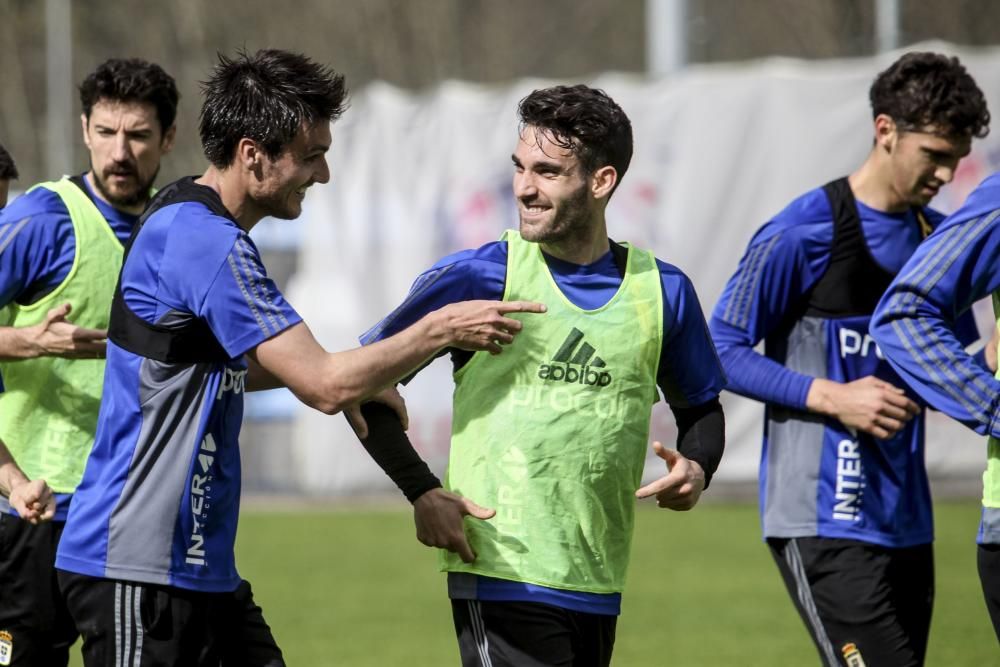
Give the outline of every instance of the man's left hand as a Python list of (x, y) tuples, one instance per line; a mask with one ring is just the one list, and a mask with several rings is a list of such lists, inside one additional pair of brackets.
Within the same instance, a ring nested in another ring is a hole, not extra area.
[(667, 475), (637, 490), (636, 497), (641, 499), (656, 495), (658, 507), (681, 511), (691, 510), (696, 504), (705, 485), (705, 476), (700, 464), (685, 457), (676, 450), (666, 448), (658, 441), (653, 443), (654, 450), (658, 457), (664, 460), (668, 471)]
[[(398, 415), (404, 431), (408, 429), (408, 415), (404, 399), (395, 387), (390, 387), (373, 396), (369, 400), (381, 403), (389, 407)], [(349, 423), (355, 431), (359, 440), (364, 440), (368, 435), (367, 423), (362, 415), (360, 404), (347, 407), (344, 411)]]

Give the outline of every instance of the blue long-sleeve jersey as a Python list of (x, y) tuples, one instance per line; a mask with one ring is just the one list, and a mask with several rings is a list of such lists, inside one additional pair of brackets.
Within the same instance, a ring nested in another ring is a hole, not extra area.
[[(976, 301), (1000, 290), (1000, 176), (1000, 172), (987, 178), (969, 197), (963, 206), (943, 223), (917, 250), (904, 266), (878, 305), (872, 321), (872, 334), (889, 362), (910, 387), (932, 406), (982, 434), (1000, 438), (1000, 382), (965, 351), (958, 323)], [(1000, 543), (1000, 508), (984, 507), (979, 543)]]
[[(729, 381), (728, 389), (768, 404), (760, 474), (761, 513), (765, 537), (819, 536), (855, 539), (895, 547), (931, 542), (933, 531), (929, 492), (923, 460), (923, 418), (917, 417), (893, 438), (882, 440), (852, 432), (837, 421), (805, 412), (806, 397), (814, 377), (849, 382), (873, 374), (900, 387), (901, 383), (869, 336), (868, 325), (875, 300), (863, 311), (831, 315), (809, 305), (815, 289), (832, 265), (836, 226), (829, 199), (820, 187), (797, 198), (757, 232), (710, 318), (710, 329)], [(914, 212), (885, 213), (856, 202), (861, 238), (853, 252), (867, 255), (866, 264), (887, 278), (897, 273), (922, 240), (921, 227)], [(847, 274), (844, 290), (863, 289), (863, 276)], [(923, 214), (932, 227), (938, 225), (944, 216), (927, 208)], [(766, 344), (763, 355), (753, 348), (762, 341)], [(975, 330), (965, 324), (966, 336)]]

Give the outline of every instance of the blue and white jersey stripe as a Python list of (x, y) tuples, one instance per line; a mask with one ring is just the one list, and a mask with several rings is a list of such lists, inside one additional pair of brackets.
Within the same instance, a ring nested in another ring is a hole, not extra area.
[(931, 405), (980, 433), (1000, 436), (1000, 382), (968, 353), (955, 330), (957, 322), (975, 302), (1000, 288), (1000, 187), (1000, 175), (992, 175), (972, 193), (963, 207), (947, 219), (918, 249), (885, 294), (873, 317), (872, 334), (886, 357), (907, 384)]

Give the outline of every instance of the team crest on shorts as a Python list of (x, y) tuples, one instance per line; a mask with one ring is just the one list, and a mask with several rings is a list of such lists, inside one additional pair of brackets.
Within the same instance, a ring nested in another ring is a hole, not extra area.
[(847, 643), (841, 647), (842, 654), (848, 667), (867, 667), (858, 648), (854, 643)]
[(11, 664), (13, 649), (13, 637), (8, 631), (0, 631), (0, 666), (6, 666)]

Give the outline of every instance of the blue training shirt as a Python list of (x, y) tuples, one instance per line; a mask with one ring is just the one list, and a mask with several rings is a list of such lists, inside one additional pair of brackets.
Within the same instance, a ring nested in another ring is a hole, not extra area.
[[(946, 219), (909, 259), (883, 297), (873, 317), (872, 333), (886, 357), (907, 384), (931, 405), (981, 434), (1000, 437), (1000, 381), (965, 351), (960, 334), (956, 332), (962, 317), (969, 313), (974, 302), (1000, 290), (1000, 177), (999, 172), (987, 178), (970, 195), (962, 207)], [(1000, 510), (984, 508), (977, 541), (982, 544), (1000, 544)]]
[[(717, 397), (725, 383), (725, 377), (710, 338), (698, 299), (690, 280), (678, 268), (658, 260), (664, 303), (663, 345), (657, 381), (668, 403), (676, 407), (698, 406)], [(362, 344), (369, 344), (399, 332), (429, 313), (450, 303), (469, 299), (502, 300), (506, 281), (507, 261), (507, 242), (499, 241), (448, 256), (417, 278), (404, 302), (388, 316), (361, 337)], [(587, 613), (614, 615), (620, 613), (621, 594), (584, 593), (462, 573), (449, 573), (449, 595), (455, 599), (538, 602)], [(577, 306), (588, 310), (599, 308), (614, 296), (622, 281), (612, 253), (608, 253), (590, 265), (577, 265), (545, 255), (550, 272), (562, 292)], [(453, 362), (458, 366), (471, 359), (471, 353), (452, 351)]]
[[(897, 548), (927, 543), (933, 539), (932, 512), (924, 462), (923, 416), (919, 416), (887, 441), (849, 432), (842, 424), (805, 412), (807, 391), (816, 376), (846, 383), (873, 374), (899, 386), (903, 385), (868, 336), (868, 315), (837, 319), (802, 316), (802, 302), (827, 269), (835, 235), (831, 207), (822, 187), (798, 197), (755, 234), (736, 272), (728, 282), (710, 320), (710, 328), (729, 381), (728, 389), (768, 404), (759, 480), (763, 536), (781, 538), (815, 536), (855, 539)], [(885, 213), (857, 202), (862, 232), (872, 259), (886, 272), (895, 275), (922, 241), (920, 226), (913, 212)], [(932, 227), (940, 223), (943, 215), (926, 208), (924, 212)], [(976, 338), (972, 319), (962, 323), (967, 337)], [(762, 340), (766, 342), (763, 355), (753, 349)]]
[(233, 561), (240, 492), (240, 459), (238, 445), (246, 370), (245, 353), (301, 320), (268, 277), (252, 240), (233, 220), (212, 214), (202, 203), (179, 202), (154, 211), (136, 237), (122, 271), (122, 289), (127, 306), (146, 321), (168, 326), (196, 318), (205, 322), (231, 358), (227, 363), (171, 364), (137, 356), (109, 342), (105, 383), (95, 444), (69, 514), (56, 559), (57, 568), (91, 576), (165, 585), (207, 592), (234, 591), (240, 580)]
[[(30, 304), (36, 302), (57, 288), (68, 276), (73, 264), (76, 248), (75, 234), (69, 213), (59, 196), (50, 190), (36, 187), (16, 198), (0, 211), (0, 309), (11, 303)], [(84, 179), (92, 199), (120, 242), (126, 243), (139, 216), (122, 212), (95, 196), (88, 182)], [(56, 494), (57, 508), (55, 521), (65, 521), (72, 494)], [(4, 500), (0, 498), (0, 511), (15, 513)], [(4, 389), (2, 376), (0, 378), (0, 392)]]

